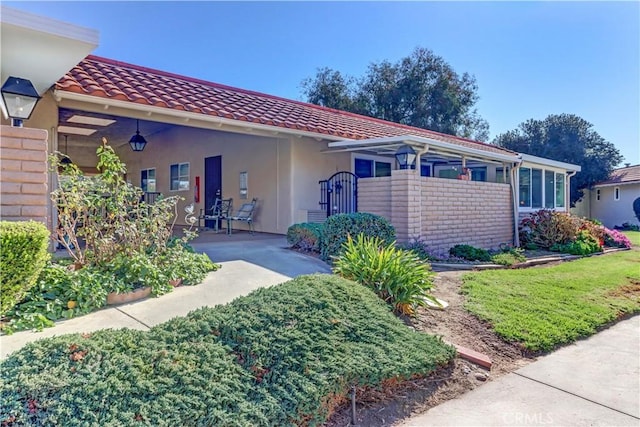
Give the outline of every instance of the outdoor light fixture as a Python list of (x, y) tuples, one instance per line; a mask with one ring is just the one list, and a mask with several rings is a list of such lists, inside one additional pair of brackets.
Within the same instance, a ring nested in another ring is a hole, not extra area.
[(412, 168), (415, 162), (416, 158), (416, 152), (411, 146), (404, 144), (396, 151), (395, 156), (401, 169), (408, 169)]
[(139, 120), (137, 120), (137, 127), (136, 134), (132, 136), (130, 140), (129, 139), (129, 143), (133, 151), (139, 152), (143, 151), (144, 148), (147, 143), (145, 139), (141, 134), (140, 136), (139, 127)]
[(0, 90), (8, 117), (12, 119), (12, 126), (17, 127), (22, 127), (23, 120), (29, 119), (40, 97), (30, 80), (16, 77), (10, 76), (3, 85)]

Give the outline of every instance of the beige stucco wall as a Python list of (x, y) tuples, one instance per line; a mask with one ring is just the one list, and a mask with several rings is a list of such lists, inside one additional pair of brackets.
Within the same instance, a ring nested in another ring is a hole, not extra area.
[[(614, 193), (616, 186), (612, 186), (600, 187), (591, 191), (590, 198), (590, 217), (600, 220), (606, 227), (611, 228), (617, 225), (627, 222), (640, 225), (640, 223), (636, 217), (633, 210), (633, 201), (640, 196), (640, 183), (628, 184), (617, 186), (619, 189), (619, 200), (614, 200)], [(600, 190), (600, 200), (597, 200), (596, 194), (596, 189)]]
[(373, 213), (386, 217), (394, 225), (399, 243), (415, 239), (424, 240), (430, 249), (436, 251), (445, 251), (457, 244), (469, 244), (477, 247), (496, 248), (502, 243), (513, 243), (513, 211), (510, 185), (504, 184), (425, 177), (417, 177), (414, 171), (393, 171), (391, 177), (359, 180), (359, 210)]
[(50, 227), (47, 211), (49, 204), (47, 158), (48, 131), (40, 129), (19, 128), (2, 125), (0, 129), (0, 163), (1, 167), (0, 184), (0, 215), (3, 220), (33, 220), (41, 222)]

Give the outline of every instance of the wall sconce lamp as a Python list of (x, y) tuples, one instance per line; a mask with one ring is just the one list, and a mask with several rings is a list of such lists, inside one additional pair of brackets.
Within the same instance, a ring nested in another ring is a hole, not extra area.
[(133, 151), (139, 152), (143, 151), (144, 148), (147, 143), (145, 139), (141, 134), (140, 136), (139, 127), (139, 120), (137, 120), (137, 127), (136, 134), (132, 136), (130, 140), (129, 139), (129, 143)]
[(416, 157), (416, 153), (414, 149), (408, 145), (404, 144), (396, 151), (395, 156), (398, 162), (400, 169), (408, 169), (413, 168), (415, 163)]
[(12, 126), (17, 127), (22, 127), (23, 121), (29, 119), (37, 103), (41, 98), (36, 90), (30, 80), (16, 77), (10, 76), (5, 82), (0, 90), (6, 111), (7, 115), (12, 121)]

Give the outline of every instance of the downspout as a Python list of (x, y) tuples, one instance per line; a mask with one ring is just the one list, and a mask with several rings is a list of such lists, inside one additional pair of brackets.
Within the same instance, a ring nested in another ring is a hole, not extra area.
[(519, 219), (519, 194), (518, 190), (519, 178), (519, 169), (521, 166), (522, 161), (521, 159), (516, 163), (514, 163), (512, 168), (510, 172), (511, 178), (512, 201), (513, 205), (514, 232), (514, 238), (513, 243), (516, 248), (520, 246), (518, 221)]
[[(568, 173), (567, 172), (565, 187), (565, 212), (570, 212), (571, 203), (570, 198), (571, 193), (570, 190), (570, 181), (573, 176), (578, 172), (576, 171), (572, 171)], [(590, 202), (589, 200), (589, 216), (590, 214), (591, 200)], [(568, 195), (569, 197), (566, 196)], [(569, 206), (566, 205), (568, 204)]]
[(423, 186), (421, 180), (421, 156), (425, 154), (429, 151), (429, 145), (425, 145), (417, 154), (416, 159), (416, 168), (418, 177), (419, 189), (419, 200), (418, 204), (419, 208), (419, 221), (420, 219), (419, 228), (419, 232), (418, 239), (422, 238), (422, 231), (423, 233), (422, 224), (422, 199), (423, 201), (422, 194)]

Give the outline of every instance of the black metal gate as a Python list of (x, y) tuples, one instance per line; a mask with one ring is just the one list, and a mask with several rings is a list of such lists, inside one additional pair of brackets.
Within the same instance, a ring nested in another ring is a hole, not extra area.
[(355, 174), (346, 171), (342, 171), (336, 173), (328, 179), (319, 182), (321, 187), (321, 198), (320, 205), (326, 212), (327, 217), (340, 213), (348, 213), (357, 212), (357, 206), (358, 178)]

